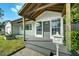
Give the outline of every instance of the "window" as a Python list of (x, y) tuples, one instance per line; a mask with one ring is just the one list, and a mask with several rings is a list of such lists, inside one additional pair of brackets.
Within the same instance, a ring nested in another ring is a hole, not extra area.
[(52, 28), (52, 35), (55, 35), (57, 31), (60, 35), (60, 19), (55, 19), (57, 20), (52, 20), (51, 24)]
[(30, 24), (26, 24), (25, 26), (25, 30), (32, 30), (32, 25)]
[(36, 32), (37, 30), (36, 34), (41, 35), (42, 33), (42, 22), (37, 22), (36, 27)]

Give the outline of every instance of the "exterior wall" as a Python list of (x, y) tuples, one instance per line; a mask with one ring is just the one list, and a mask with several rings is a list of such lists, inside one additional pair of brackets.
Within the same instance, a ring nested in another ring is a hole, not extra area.
[[(38, 21), (49, 21), (58, 17), (58, 18), (61, 17), (61, 13), (49, 11), (46, 11), (44, 12), (36, 18), (36, 21), (29, 21), (25, 23), (25, 25), (30, 24), (32, 24), (32, 30), (25, 30), (26, 36), (29, 36), (27, 37), (31, 36), (35, 36), (36, 31), (35, 33), (36, 28), (35, 27), (35, 23)], [(13, 24), (13, 33), (16, 34), (23, 34), (22, 24)]]
[[(23, 34), (23, 27), (22, 23), (18, 24), (20, 23), (16, 24), (13, 24), (12, 26), (13, 30), (13, 34)], [(35, 32), (35, 22), (33, 21), (29, 21), (25, 23), (25, 25), (30, 24), (32, 24), (32, 30), (25, 30), (26, 34), (26, 36), (34, 36)]]
[[(27, 40), (26, 45), (26, 47), (33, 49), (42, 53), (46, 55), (50, 55), (51, 50), (55, 55), (56, 53), (56, 47), (54, 43), (51, 42), (53, 41), (49, 38), (47, 38), (48, 36), (46, 38), (42, 37), (43, 38), (37, 37), (31, 37), (31, 36), (27, 39), (25, 40)], [(46, 11), (44, 12), (36, 18), (36, 19), (35, 23), (39, 21), (49, 21), (57, 18), (61, 18), (61, 13), (49, 11)], [(67, 51), (68, 50), (66, 50), (64, 45), (60, 45), (59, 52), (60, 50), (60, 55), (70, 55), (69, 51), (68, 53)], [(62, 30), (61, 32), (63, 33)], [(62, 29), (63, 31), (63, 28)]]
[[(26, 34), (27, 39), (28, 38), (34, 36), (35, 37), (36, 36), (36, 32), (35, 23), (39, 21), (49, 21), (53, 19), (55, 19), (61, 17), (61, 13), (49, 11), (46, 11), (44, 12), (36, 18), (36, 21), (29, 21), (25, 23), (25, 25), (30, 24), (32, 24), (32, 30), (25, 30)], [(22, 31), (21, 29), (20, 32)], [(47, 37), (49, 38), (48, 35)], [(50, 34), (49, 33), (49, 35), (50, 35)]]
[[(62, 16), (61, 13), (58, 12), (46, 11), (44, 12), (36, 18), (36, 22), (41, 21), (44, 22), (44, 21), (51, 21), (51, 20), (54, 20), (58, 18), (62, 18)], [(61, 35), (63, 35), (63, 28), (61, 27), (60, 31), (61, 31)], [(53, 38), (51, 37), (51, 27), (50, 27), (50, 38)], [(63, 19), (62, 19), (61, 23), (63, 23)], [(41, 37), (43, 37), (43, 32)], [(35, 34), (35, 36), (38, 36)], [(38, 37), (40, 37), (39, 35)], [(63, 27), (63, 24), (62, 24)], [(50, 22), (50, 23), (52, 23)], [(50, 25), (50, 26), (52, 26)], [(42, 29), (43, 30), (43, 29)]]
[(22, 34), (23, 36), (23, 24), (21, 24), (23, 23), (19, 24), (19, 34)]
[(43, 21), (55, 19), (61, 17), (61, 13), (50, 11), (46, 11), (44, 12), (35, 19), (38, 21)]
[(32, 24), (32, 30), (25, 30), (26, 34), (26, 36), (35, 36), (35, 22), (33, 21), (29, 21), (25, 23), (25, 25), (30, 24)]
[(5, 32), (6, 36), (7, 34), (11, 34), (12, 32), (12, 26), (10, 22), (7, 22), (5, 26)]
[(12, 27), (13, 34), (22, 34), (21, 27), (21, 25), (19, 24), (13, 24)]
[[(19, 35), (19, 34), (23, 35), (23, 24), (21, 23), (17, 23), (19, 24), (13, 24), (12, 27), (13, 34)], [(35, 36), (35, 22), (33, 21), (29, 21), (24, 23), (26, 24), (24, 25), (31, 24), (32, 24), (32, 30), (25, 30), (25, 34), (27, 38), (31, 36)]]

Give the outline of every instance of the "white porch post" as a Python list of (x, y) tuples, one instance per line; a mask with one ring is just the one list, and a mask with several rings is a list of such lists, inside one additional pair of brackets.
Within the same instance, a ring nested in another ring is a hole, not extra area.
[(66, 45), (68, 50), (70, 51), (71, 49), (71, 13), (70, 8), (71, 10), (71, 4), (70, 3), (66, 3)]
[(23, 17), (23, 38), (25, 42), (25, 17)]

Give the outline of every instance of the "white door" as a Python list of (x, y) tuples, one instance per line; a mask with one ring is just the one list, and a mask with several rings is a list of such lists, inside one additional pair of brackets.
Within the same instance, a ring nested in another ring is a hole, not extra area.
[(57, 19), (52, 19), (50, 22), (50, 38), (53, 39), (53, 35), (55, 35), (57, 31), (60, 35), (63, 35), (63, 18), (55, 18)]

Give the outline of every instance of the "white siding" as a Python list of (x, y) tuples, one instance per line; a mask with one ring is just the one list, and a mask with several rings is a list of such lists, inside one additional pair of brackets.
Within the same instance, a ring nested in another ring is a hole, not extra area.
[[(36, 31), (35, 27), (35, 23), (38, 21), (44, 21), (53, 20), (53, 19), (61, 17), (61, 13), (57, 12), (50, 11), (46, 11), (44, 12), (36, 18), (36, 21), (29, 21), (24, 24), (32, 24), (32, 30), (25, 30), (26, 37), (27, 36), (35, 36), (35, 29)], [(21, 34), (23, 34), (22, 24), (14, 26), (14, 28), (13, 32)]]
[[(58, 12), (53, 12), (53, 11), (46, 11), (44, 12), (36, 18), (36, 22), (41, 21), (43, 22), (43, 21), (51, 21), (51, 20), (54, 20), (58, 18), (62, 18), (62, 14)], [(38, 35), (37, 34), (35, 34), (36, 37), (38, 37)], [(41, 37), (43, 37), (43, 31)], [(50, 36), (51, 36), (51, 33), (50, 33)], [(51, 30), (50, 31), (51, 32)], [(62, 32), (62, 33), (64, 33)], [(51, 28), (51, 27), (50, 27)], [(39, 37), (40, 37), (40, 36)]]
[(18, 24), (13, 24), (12, 30), (13, 32), (13, 34), (20, 34), (21, 33), (20, 29), (20, 25)]
[(38, 21), (43, 21), (52, 20), (52, 19), (61, 17), (61, 13), (57, 12), (50, 11), (46, 11), (44, 12), (35, 19)]
[(34, 36), (35, 34), (35, 22), (33, 21), (29, 21), (25, 23), (25, 25), (30, 24), (32, 25), (32, 30), (25, 30), (26, 35), (28, 36), (29, 35)]
[[(23, 34), (23, 26), (22, 28), (23, 24), (13, 24), (13, 33), (16, 34)], [(25, 25), (30, 24), (32, 24), (32, 30), (25, 30), (25, 34), (28, 35), (34, 36), (35, 32), (35, 22), (33, 21), (29, 21), (25, 23)]]
[(10, 22), (6, 22), (8, 23), (5, 25), (5, 34), (11, 34), (12, 32), (12, 26)]

